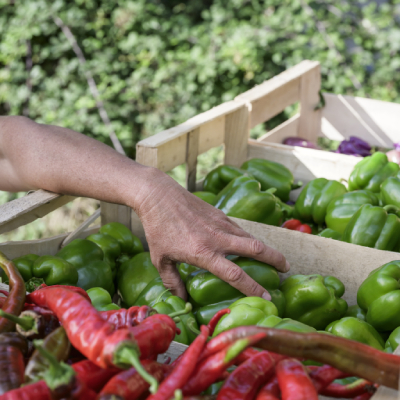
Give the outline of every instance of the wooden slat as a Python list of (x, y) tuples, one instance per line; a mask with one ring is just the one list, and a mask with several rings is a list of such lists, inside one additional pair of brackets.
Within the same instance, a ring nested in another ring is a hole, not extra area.
[(52, 211), (75, 199), (75, 197), (62, 195), (57, 194), (42, 190), (38, 190), (23, 197), (4, 204), (0, 206), (0, 234), (5, 233), (31, 222), (46, 215)]
[[(60, 250), (60, 246), (63, 241), (68, 235), (68, 233), (48, 238), (36, 240), (28, 241), (17, 241), (0, 243), (0, 249), (7, 257), (11, 259), (28, 254), (47, 255), (54, 255)], [(76, 238), (85, 238), (91, 234), (95, 233), (99, 230), (99, 226), (95, 226), (85, 230), (80, 233)]]
[(348, 139), (351, 136), (359, 136), (371, 144), (386, 147), (393, 147), (393, 142), (400, 142), (400, 132), (399, 128), (400, 114), (400, 104), (381, 101), (357, 97), (330, 94), (324, 93), (326, 105), (322, 110), (322, 115), (331, 129), (335, 132), (332, 136), (326, 128), (324, 135), (336, 140)]
[(328, 179), (334, 179), (338, 180), (343, 179), (347, 180), (354, 167), (360, 160), (359, 158), (340, 154), (305, 148), (288, 146), (279, 144), (260, 142), (249, 139), (247, 159), (254, 158), (263, 158), (280, 163), (289, 168), (295, 177), (305, 183), (318, 177), (324, 177)]
[(319, 97), (319, 92), (321, 88), (321, 81), (320, 66), (319, 64), (302, 75), (300, 83), (300, 116), (298, 130), (298, 136), (308, 140), (316, 142), (321, 130), (321, 114), (320, 110), (315, 110), (315, 108), (318, 104), (320, 100)]
[(399, 253), (378, 250), (346, 243), (313, 235), (305, 235), (300, 232), (292, 231), (281, 228), (235, 218), (231, 218), (240, 226), (259, 240), (283, 253), (291, 265), (291, 270), (286, 274), (281, 274), (282, 278), (295, 274), (311, 274), (332, 275), (338, 278), (345, 284), (346, 290), (344, 297), (350, 305), (356, 304), (356, 294), (360, 285), (372, 270), (388, 262), (399, 259)]
[(199, 129), (199, 154), (224, 143), (225, 135), (225, 116), (241, 108), (246, 103), (235, 101), (231, 101), (222, 104), (183, 123), (173, 128), (164, 131), (141, 141), (137, 145), (137, 150), (136, 161), (142, 164), (155, 167), (165, 172), (172, 170), (173, 168), (186, 162), (187, 137), (189, 132)]
[(288, 106), (300, 100), (301, 77), (319, 66), (319, 62), (314, 61), (305, 60), (300, 63), (269, 80), (236, 97), (235, 100), (244, 100), (252, 104), (250, 128), (252, 128), (259, 124), (268, 120), (282, 111)]
[(111, 222), (119, 222), (130, 228), (131, 224), (130, 217), (131, 219), (131, 210), (129, 207), (121, 205), (110, 203), (105, 202), (101, 202), (100, 206), (101, 212), (101, 226)]
[(197, 160), (199, 152), (199, 139), (200, 129), (198, 128), (188, 133), (187, 140), (186, 163), (186, 188), (191, 192), (195, 191), (196, 185)]
[(249, 122), (249, 109), (247, 105), (243, 105), (241, 108), (226, 116), (225, 125), (225, 164), (239, 167), (246, 161), (247, 153), (247, 143), (250, 131)]
[(257, 139), (258, 142), (277, 143), (282, 143), (285, 138), (290, 137), (298, 137), (298, 130), (300, 114), (296, 114), (288, 120), (278, 126), (270, 131), (266, 133)]

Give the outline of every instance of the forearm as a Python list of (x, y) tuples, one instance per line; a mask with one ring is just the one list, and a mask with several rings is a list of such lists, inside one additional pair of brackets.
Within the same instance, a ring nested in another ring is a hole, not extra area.
[(68, 129), (54, 126), (41, 125), (22, 117), (0, 117), (0, 190), (13, 191), (23, 191), (42, 188), (53, 192), (94, 198), (106, 201), (128, 205), (135, 209), (139, 206), (139, 197), (146, 197), (145, 190), (150, 190), (152, 176), (160, 173), (151, 168), (145, 167), (118, 153), (109, 147), (95, 140)]

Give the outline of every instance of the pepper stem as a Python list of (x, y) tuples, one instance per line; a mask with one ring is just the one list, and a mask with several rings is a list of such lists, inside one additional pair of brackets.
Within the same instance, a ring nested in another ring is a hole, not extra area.
[(147, 372), (141, 363), (139, 359), (138, 354), (136, 350), (130, 347), (124, 347), (119, 351), (117, 352), (116, 357), (115, 364), (127, 364), (133, 366), (141, 377), (150, 384), (149, 391), (153, 394), (157, 392), (158, 388), (158, 381), (152, 375)]
[(34, 320), (33, 318), (28, 316), (18, 317), (14, 315), (7, 313), (0, 309), (0, 316), (5, 318), (19, 325), (23, 330), (28, 331), (34, 328)]
[(400, 216), (400, 210), (397, 206), (391, 205), (387, 205), (382, 208), (388, 213), (396, 214), (396, 215)]
[(192, 307), (191, 303), (186, 303), (185, 308), (185, 309), (174, 312), (175, 313), (168, 314), (169, 317), (173, 318), (178, 316), (187, 314), (191, 312), (192, 311)]
[(186, 324), (186, 325), (188, 329), (192, 332), (197, 335), (200, 335), (201, 332), (195, 327), (195, 320), (193, 318), (189, 318)]
[(167, 292), (170, 292), (170, 289), (166, 289), (166, 290), (162, 292), (154, 303), (155, 304), (159, 303), (160, 301), (161, 303), (161, 299), (163, 295)]
[(178, 389), (177, 388), (174, 392), (174, 396), (173, 400), (182, 400), (183, 398), (182, 390)]

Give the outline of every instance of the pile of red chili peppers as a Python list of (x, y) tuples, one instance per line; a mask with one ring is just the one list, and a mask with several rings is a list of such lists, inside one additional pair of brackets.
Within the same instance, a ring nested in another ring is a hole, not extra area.
[[(74, 399), (123, 400), (138, 399), (159, 400), (180, 399), (303, 400), (318, 399), (318, 395), (366, 400), (372, 396), (379, 384), (397, 388), (400, 369), (400, 357), (380, 352), (369, 346), (324, 334), (308, 334), (249, 326), (240, 327), (224, 332), (209, 340), (218, 321), (228, 310), (219, 311), (207, 326), (202, 326), (200, 333), (193, 343), (170, 365), (157, 362), (157, 356), (167, 351), (177, 330), (174, 320), (167, 315), (155, 314), (148, 306), (102, 312), (95, 310), (84, 290), (76, 287), (60, 286), (42, 287), (26, 296), (24, 283), (16, 268), (0, 252), (0, 265), (9, 276), (10, 290), (0, 301), (2, 310), (0, 318), (0, 400), (45, 400)], [(222, 383), (217, 395), (203, 395), (204, 391), (217, 382)], [(352, 376), (361, 378), (345, 386), (333, 381)], [(325, 365), (305, 367), (301, 361), (310, 358)]]

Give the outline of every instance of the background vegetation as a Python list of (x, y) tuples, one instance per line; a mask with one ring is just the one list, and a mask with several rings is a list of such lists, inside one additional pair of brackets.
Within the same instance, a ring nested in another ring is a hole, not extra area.
[[(235, 96), (305, 59), (320, 60), (322, 68), (322, 86), (324, 91), (368, 97), (400, 103), (400, 0), (375, 1), (331, 0), (179, 0), (31, 0), (0, 0), (0, 115), (25, 115), (39, 122), (69, 127), (111, 145), (110, 132), (115, 132), (129, 157), (135, 157), (135, 143), (140, 139), (172, 126)], [(255, 136), (286, 118), (283, 112), (267, 126), (253, 132)], [(99, 107), (106, 111), (107, 118), (101, 117)], [(11, 197), (4, 193), (0, 198), (3, 202)]]

